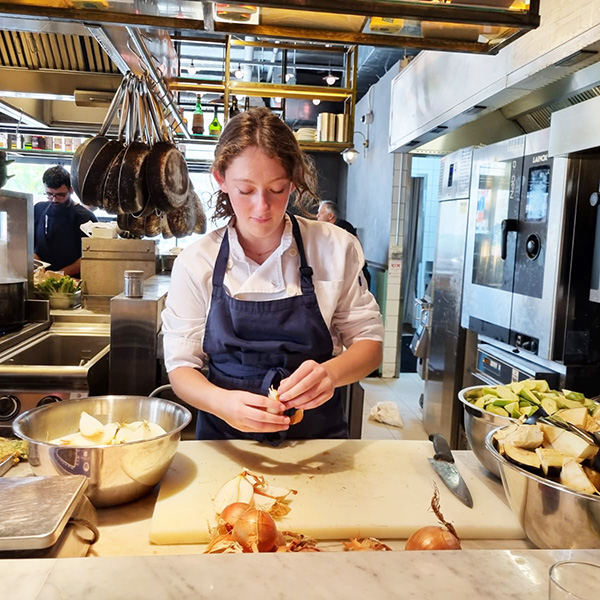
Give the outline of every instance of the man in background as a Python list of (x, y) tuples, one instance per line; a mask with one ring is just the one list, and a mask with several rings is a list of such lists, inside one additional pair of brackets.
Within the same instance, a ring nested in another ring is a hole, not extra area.
[[(336, 203), (329, 201), (320, 201), (319, 208), (317, 214), (317, 220), (325, 222), (329, 222), (347, 231), (354, 236), (358, 237), (356, 228), (349, 222), (339, 217), (339, 209)], [(362, 270), (368, 287), (370, 290), (371, 277), (365, 261), (365, 263)]]
[(35, 203), (34, 208), (34, 254), (37, 259), (50, 263), (49, 270), (56, 271), (62, 271), (66, 275), (79, 278), (82, 249), (80, 240), (87, 236), (80, 230), (80, 225), (89, 221), (97, 222), (96, 216), (90, 211), (78, 203), (74, 202), (71, 196), (73, 192), (69, 171), (60, 166), (54, 166), (44, 172), (42, 179), (48, 201)]

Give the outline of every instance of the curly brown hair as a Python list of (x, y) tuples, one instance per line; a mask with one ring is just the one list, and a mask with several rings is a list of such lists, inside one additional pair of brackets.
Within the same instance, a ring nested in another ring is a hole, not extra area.
[[(223, 177), (233, 160), (250, 147), (257, 147), (268, 156), (280, 161), (295, 188), (290, 198), (291, 202), (302, 214), (314, 216), (314, 210), (318, 202), (316, 169), (312, 160), (302, 152), (290, 127), (268, 108), (253, 108), (235, 116), (229, 120), (221, 135), (215, 151), (215, 157), (212, 167), (212, 173), (216, 172)], [(215, 193), (215, 210), (213, 216), (214, 220), (235, 215), (228, 194), (220, 190)]]

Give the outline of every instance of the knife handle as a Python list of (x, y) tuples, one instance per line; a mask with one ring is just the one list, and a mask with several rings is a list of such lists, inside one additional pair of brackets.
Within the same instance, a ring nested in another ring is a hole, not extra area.
[(454, 459), (449, 445), (445, 438), (439, 433), (429, 435), (429, 439), (433, 442), (433, 445), (435, 453), (434, 458), (438, 460), (443, 460), (454, 464)]

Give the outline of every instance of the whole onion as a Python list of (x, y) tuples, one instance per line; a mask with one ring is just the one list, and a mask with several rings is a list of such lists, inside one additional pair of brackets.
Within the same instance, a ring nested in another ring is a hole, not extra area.
[(459, 539), (444, 527), (434, 526), (426, 526), (414, 532), (408, 539), (405, 546), (405, 550), (457, 550), (461, 549), (461, 545)]
[(225, 508), (220, 515), (219, 524), (224, 525), (227, 531), (231, 531), (240, 516), (250, 508), (249, 504), (242, 502), (234, 502), (225, 507)]
[(253, 508), (249, 508), (239, 516), (233, 528), (233, 537), (242, 547), (247, 552), (268, 552), (276, 549), (278, 538), (278, 533), (276, 525), (271, 515), (264, 511)]

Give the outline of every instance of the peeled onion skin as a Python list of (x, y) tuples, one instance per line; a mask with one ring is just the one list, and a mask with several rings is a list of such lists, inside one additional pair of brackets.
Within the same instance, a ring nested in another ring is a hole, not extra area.
[(268, 552), (276, 550), (279, 539), (277, 528), (274, 520), (267, 512), (253, 508), (248, 508), (237, 520), (233, 528), (233, 539), (240, 544), (245, 552)]
[(408, 539), (405, 546), (405, 550), (461, 550), (460, 540), (444, 527), (434, 526), (428, 526), (420, 529), (413, 533)]

